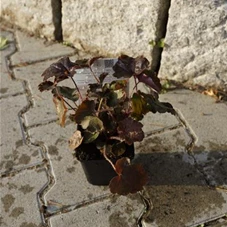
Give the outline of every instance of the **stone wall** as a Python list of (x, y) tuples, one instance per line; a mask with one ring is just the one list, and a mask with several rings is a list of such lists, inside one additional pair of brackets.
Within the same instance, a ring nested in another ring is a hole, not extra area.
[(222, 86), (226, 83), (227, 87), (227, 0), (196, 0), (190, 1), (172, 0), (169, 12), (167, 31), (165, 41), (167, 45), (162, 54), (161, 67), (159, 75), (163, 78), (169, 78), (183, 82), (189, 80), (194, 83), (207, 86), (212, 85)]
[(158, 14), (159, 8), (161, 7), (160, 0), (147, 1), (147, 0), (134, 1), (126, 0), (125, 1), (119, 0), (111, 1), (113, 0), (82, 0), (78, 1), (70, 0), (63, 0), (63, 37), (76, 45), (79, 49), (89, 50), (93, 52), (97, 52), (101, 54), (114, 55), (116, 56), (122, 53), (136, 56), (142, 54), (149, 58), (150, 58), (151, 49), (151, 45), (149, 45), (149, 41), (155, 38), (157, 19), (162, 16)]
[(3, 18), (7, 21), (16, 25), (38, 36), (43, 37), (53, 38), (54, 27), (52, 21), (52, 13), (51, 4), (50, 0), (1, 0), (0, 14), (2, 18)]
[[(178, 0), (155, 0), (151, 1), (143, 0), (131, 1), (127, 0), (123, 1), (119, 0), (112, 1), (108, 0), (82, 0), (78, 1), (72, 0), (50, 0), (46, 1), (40, 0), (33, 1), (25, 0), (2, 0), (1, 5), (1, 17), (39, 36), (44, 36), (49, 39), (57, 38), (56, 33), (62, 30), (62, 35), (64, 40), (72, 44), (78, 49), (95, 54), (100, 54), (108, 56), (116, 56), (122, 53), (135, 56), (144, 54), (152, 63), (153, 70), (159, 71), (159, 77), (177, 80), (181, 82), (189, 82), (206, 86), (214, 86), (222, 87), (227, 85), (227, 0), (194, 0), (190, 1)], [(163, 49), (151, 46), (148, 41), (155, 40), (157, 41), (165, 37), (165, 46)], [(53, 23), (52, 18), (57, 18), (61, 14), (62, 23)], [(56, 11), (60, 8), (55, 6), (59, 1), (62, 5), (61, 13)]]

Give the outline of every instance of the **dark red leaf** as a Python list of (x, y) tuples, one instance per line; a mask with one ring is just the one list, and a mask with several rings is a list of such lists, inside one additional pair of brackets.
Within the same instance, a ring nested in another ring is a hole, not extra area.
[(99, 77), (100, 83), (104, 83), (103, 82), (105, 79), (107, 75), (108, 77), (108, 73), (104, 72), (102, 74), (101, 73)]
[(130, 145), (135, 142), (139, 142), (143, 140), (144, 137), (144, 133), (142, 129), (143, 125), (143, 124), (139, 122), (134, 120), (131, 118), (125, 118), (125, 119), (119, 122), (119, 124), (118, 129), (117, 127), (118, 133), (120, 138), (124, 139), (127, 144)]
[(112, 193), (116, 193), (120, 195), (126, 195), (130, 193), (135, 193), (143, 189), (143, 186), (147, 183), (148, 179), (148, 175), (140, 164), (134, 164), (130, 165), (128, 159), (126, 158), (121, 158), (116, 162), (115, 167), (118, 174), (118, 176), (114, 177), (110, 182), (109, 186)]
[(68, 78), (69, 77), (74, 75), (76, 67), (76, 64), (70, 61), (71, 60), (67, 57), (63, 57), (58, 61), (57, 62), (52, 64), (45, 70), (41, 76), (45, 77), (42, 79), (45, 81), (52, 77), (55, 77), (54, 81), (58, 83), (59, 82)]
[(135, 59), (132, 66), (132, 71), (136, 74), (134, 75), (138, 75), (141, 74), (144, 70), (148, 69), (149, 65), (149, 61), (144, 57), (142, 56), (140, 56), (136, 58)]
[(149, 61), (145, 58), (142, 56), (136, 57), (138, 58), (133, 58), (126, 55), (123, 55), (119, 57), (117, 62), (116, 63), (113, 67), (114, 72), (113, 76), (118, 77), (116, 78), (127, 77), (125, 78), (130, 77), (133, 75), (137, 75), (141, 74), (144, 70), (148, 69), (149, 63)]
[(38, 89), (42, 92), (46, 90), (51, 90), (55, 87), (53, 82), (49, 81), (45, 81), (43, 82), (38, 85)]
[(113, 76), (119, 78), (124, 77), (128, 78), (130, 77), (134, 74), (133, 70), (134, 64), (134, 58), (130, 57), (126, 55), (121, 55), (116, 63), (113, 67), (114, 72)]
[(97, 60), (104, 57), (100, 56), (97, 56), (99, 57), (94, 57), (90, 59), (89, 58), (88, 65), (90, 66)]
[(161, 91), (161, 84), (160, 87), (158, 83), (157, 85), (152, 78), (143, 73), (138, 75), (137, 76), (137, 77), (139, 81), (140, 82), (141, 82), (145, 84), (151, 88), (158, 93)]
[(74, 116), (75, 118), (76, 123), (80, 124), (83, 119), (88, 116), (93, 116), (95, 111), (95, 102), (92, 100), (86, 100), (82, 102), (79, 106)]
[(77, 64), (73, 62), (70, 61), (69, 57), (64, 57), (62, 58), (57, 62), (60, 63), (70, 72), (70, 76), (73, 76), (75, 72), (75, 71), (77, 68)]

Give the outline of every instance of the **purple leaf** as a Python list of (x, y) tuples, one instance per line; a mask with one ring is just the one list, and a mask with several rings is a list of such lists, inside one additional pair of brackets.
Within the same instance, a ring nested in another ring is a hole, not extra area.
[(161, 87), (160, 87), (157, 85), (155, 83), (152, 79), (152, 78), (143, 73), (138, 75), (137, 76), (137, 77), (140, 83), (141, 82), (142, 82), (151, 88), (158, 93), (161, 91)]

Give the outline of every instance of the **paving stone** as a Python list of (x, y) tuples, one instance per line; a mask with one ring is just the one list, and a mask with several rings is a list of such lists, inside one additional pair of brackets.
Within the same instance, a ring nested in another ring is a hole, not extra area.
[(143, 209), (143, 206), (138, 195), (132, 195), (127, 197), (121, 196), (116, 196), (106, 200), (89, 205), (73, 211), (69, 213), (59, 215), (50, 219), (51, 227), (61, 227), (65, 226), (72, 227), (81, 227), (79, 226), (88, 227), (92, 226), (105, 227), (123, 227), (121, 226), (130, 227), (134, 227), (138, 226), (136, 222)]
[(169, 113), (161, 113), (163, 114), (158, 113), (152, 114), (154, 113), (148, 113), (141, 122), (143, 125), (143, 129), (145, 133), (150, 135), (151, 133), (156, 131), (163, 130), (166, 128), (169, 128), (177, 126), (179, 123), (175, 117)]
[(6, 57), (8, 57), (12, 54), (13, 54), (16, 49), (15, 45), (14, 40), (13, 34), (9, 32), (3, 30), (2, 32), (1, 30), (1, 36), (7, 38), (8, 42), (8, 43), (7, 47), (3, 50), (1, 50), (1, 60), (0, 64), (1, 68), (1, 81), (0, 94), (0, 98), (2, 98), (10, 96), (24, 93), (24, 89), (22, 83), (19, 81), (12, 80), (10, 77), (6, 63), (7, 61)]
[(154, 153), (155, 152), (161, 154), (169, 154), (177, 152), (185, 152), (185, 148), (190, 141), (190, 139), (183, 128), (181, 128), (174, 130), (165, 132), (160, 134), (155, 134), (147, 137), (141, 142), (135, 142), (136, 152), (139, 154), (137, 155)]
[[(53, 101), (52, 100), (51, 92), (40, 92), (38, 89), (38, 85), (42, 82), (43, 78), (42, 79), (41, 75), (44, 71), (50, 64), (54, 62), (55, 61), (48, 61), (25, 66), (27, 67), (15, 67), (14, 70), (14, 74), (17, 79), (24, 80), (28, 83), (28, 86), (31, 92), (31, 98), (33, 102), (34, 106), (27, 111), (24, 115), (27, 121), (27, 125), (29, 126), (47, 122), (58, 119), (57, 118), (56, 113)], [(36, 113), (38, 112), (39, 114)]]
[(1, 153), (1, 157), (0, 168), (1, 172), (4, 172), (9, 171), (13, 169), (20, 169), (20, 168), (37, 164), (37, 163), (42, 161), (41, 151), (38, 147), (27, 145), (23, 145), (23, 144), (22, 140), (18, 140), (16, 143), (16, 148), (11, 150), (5, 150), (7, 151)]
[(197, 162), (201, 167), (206, 175), (207, 179), (208, 179), (210, 184), (214, 186), (221, 187), (227, 189), (227, 151), (219, 152), (221, 151), (208, 152), (210, 151), (205, 151), (201, 152), (197, 152), (193, 155), (197, 161)]
[(167, 185), (196, 184), (193, 182), (203, 182), (202, 185), (205, 183), (202, 176), (198, 174), (196, 169), (194, 165), (195, 164), (193, 158), (184, 150), (189, 141), (188, 137), (185, 133), (183, 129), (178, 129), (168, 132), (162, 133), (158, 135), (153, 135), (146, 139), (141, 143), (137, 143), (136, 148), (136, 156), (134, 162), (141, 163), (149, 174), (149, 185)]
[(35, 128), (30, 129), (31, 142), (43, 142), (48, 149), (48, 154), (50, 158), (56, 182), (49, 192), (45, 195), (45, 199), (48, 201), (52, 200), (61, 203), (65, 205), (81, 203), (81, 202), (86, 201), (105, 194), (109, 194), (109, 190), (107, 186), (94, 186), (88, 183), (85, 176), (80, 163), (74, 157), (72, 151), (69, 150), (68, 145), (68, 140), (73, 133), (76, 129), (75, 124), (68, 124), (65, 128), (61, 128), (60, 126), (55, 123), (50, 124), (46, 125)]
[(223, 123), (226, 122), (226, 118), (227, 106), (225, 103), (216, 103), (214, 99), (208, 96), (195, 92), (188, 90), (174, 90), (176, 91), (169, 92), (163, 96), (163, 100), (172, 103), (174, 107), (180, 111), (189, 126), (193, 131), (197, 137), (196, 146), (194, 151), (200, 151), (200, 152), (205, 150), (210, 151), (227, 151), (227, 127), (225, 127)]
[(194, 156), (197, 162), (203, 170), (209, 180), (210, 184), (221, 186), (227, 186), (227, 162), (226, 164), (227, 156), (227, 128), (223, 124), (226, 120), (227, 105), (224, 103), (216, 103), (214, 99), (208, 96), (203, 95), (198, 93), (187, 90), (178, 90), (166, 94), (165, 99), (166, 101), (170, 101), (175, 107), (179, 109), (183, 116), (186, 120), (188, 124), (194, 132), (197, 138), (197, 140), (194, 149), (193, 147)]
[(39, 39), (28, 35), (19, 31), (16, 31), (16, 37), (18, 44), (18, 52), (15, 53), (12, 57), (12, 64), (15, 65), (20, 64), (18, 65), (23, 65), (27, 63), (27, 62), (31, 62), (43, 60), (53, 58), (59, 57), (59, 58), (63, 56), (75, 53), (75, 49), (65, 46), (59, 43), (54, 43), (48, 42), (43, 39)]
[[(202, 185), (166, 185), (149, 186), (146, 190), (149, 196), (152, 200), (153, 208), (151, 212), (145, 220), (146, 227), (164, 227), (168, 226), (175, 227), (196, 227), (206, 222), (224, 215), (227, 210), (227, 197), (226, 193), (214, 190)], [(177, 171), (181, 171), (180, 169)], [(221, 226), (224, 227), (225, 225)]]
[(1, 137), (1, 160), (0, 164), (1, 172), (7, 171), (13, 168), (17, 168), (37, 162), (41, 160), (41, 156), (38, 149), (34, 147), (23, 145), (23, 140), (22, 133), (19, 121), (18, 113), (27, 103), (26, 97), (23, 95), (19, 95), (21, 96), (11, 97), (5, 98), (0, 100), (1, 110), (0, 126), (2, 130)]
[(27, 170), (20, 173), (12, 177), (8, 177), (1, 179), (0, 187), (1, 189), (1, 210), (0, 225), (3, 227), (10, 227), (14, 226), (21, 227), (41, 227), (41, 218), (39, 210), (37, 198), (37, 194), (47, 181), (46, 174), (44, 170), (40, 169), (41, 170)]
[[(223, 215), (227, 212), (227, 193), (224, 191), (211, 189), (207, 185), (203, 174), (198, 170), (193, 157), (185, 152), (185, 147), (189, 141), (183, 129), (179, 129), (157, 135), (154, 135), (148, 138), (141, 144), (137, 144), (137, 154), (134, 162), (142, 164), (149, 175), (149, 181), (145, 189), (147, 195), (151, 200), (154, 207), (145, 220), (146, 226), (151, 227), (161, 227), (172, 226), (176, 227), (189, 226), (196, 226), (208, 220), (215, 219)], [(224, 175), (217, 172), (219, 179)]]

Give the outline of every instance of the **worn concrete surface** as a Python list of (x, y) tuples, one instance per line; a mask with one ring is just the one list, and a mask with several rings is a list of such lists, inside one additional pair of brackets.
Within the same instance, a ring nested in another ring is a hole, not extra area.
[(227, 64), (226, 60), (227, 56), (227, 4), (226, 0), (201, 0), (191, 1), (171, 0), (171, 6), (169, 12), (167, 31), (165, 39), (166, 45), (162, 54), (161, 70), (159, 75), (163, 78), (173, 79), (183, 82), (189, 81), (194, 84), (199, 84), (203, 86), (217, 86), (222, 87), (227, 86)]
[[(88, 184), (82, 171), (80, 164), (68, 149), (67, 142), (75, 127), (68, 122), (66, 127), (62, 129), (56, 122), (56, 117), (51, 99), (44, 93), (38, 93), (37, 86), (41, 81), (40, 73), (53, 61), (64, 55), (72, 55), (74, 50), (59, 44), (52, 44), (48, 48), (43, 40), (38, 40), (17, 31), (7, 31), (3, 27), (1, 34), (9, 39), (9, 45), (1, 53), (1, 142), (1, 157), (0, 164), (2, 180), (0, 185), (1, 195), (1, 210), (0, 225), (4, 227), (18, 226), (23, 227), (49, 226), (54, 227), (77, 226), (87, 227), (93, 225), (102, 227), (133, 226), (154, 227), (192, 227), (200, 225), (216, 227), (223, 227), (227, 226), (226, 216), (227, 212), (227, 161), (227, 132), (226, 121), (227, 103), (216, 103), (214, 99), (199, 93), (187, 90), (175, 90), (161, 95), (161, 100), (171, 102), (178, 110), (178, 118), (167, 114), (156, 114), (145, 119), (145, 131), (149, 136), (141, 143), (136, 143), (136, 157), (134, 162), (141, 162), (149, 173), (149, 184), (144, 188), (143, 197), (137, 194), (124, 197), (111, 195), (107, 187), (99, 187)], [(146, 207), (143, 201), (144, 197), (150, 200), (150, 206)], [(72, 58), (79, 58), (86, 55), (78, 52)], [(33, 50), (26, 48), (27, 42)]]
[(6, 20), (15, 24), (26, 30), (31, 32), (42, 37), (46, 36), (49, 37), (53, 37), (54, 27), (53, 23), (52, 22), (51, 5), (51, 1), (47, 1), (43, 0), (36, 1), (20, 0), (21, 1), (16, 0), (10, 1), (6, 0), (2, 0), (1, 2), (0, 13), (1, 17), (5, 18)]
[(117, 56), (122, 53), (137, 56), (139, 53), (144, 55), (148, 58), (151, 58), (150, 53), (153, 47), (148, 42), (156, 38), (156, 34), (157, 24), (160, 24), (164, 15), (164, 11), (168, 4), (168, 1), (157, 1), (157, 0), (150, 2), (145, 0), (137, 1), (111, 1), (107, 0), (103, 1), (83, 0), (75, 2), (75, 1), (68, 1), (62, 0), (62, 7), (63, 17), (62, 16), (63, 33), (64, 39), (72, 43), (78, 48), (95, 53), (105, 54)]

